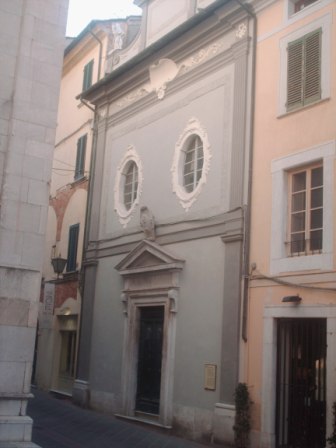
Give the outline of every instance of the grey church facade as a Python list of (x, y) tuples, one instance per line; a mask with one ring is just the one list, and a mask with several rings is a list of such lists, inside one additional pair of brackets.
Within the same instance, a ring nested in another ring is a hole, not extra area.
[(83, 299), (77, 373), (73, 395), (77, 402), (125, 417), (173, 428), (197, 440), (233, 441), (234, 390), (239, 378), (239, 347), (243, 332), (244, 302), (244, 251), (250, 156), (250, 118), (253, 54), (253, 18), (237, 1), (152, 0), (136, 2), (144, 9), (141, 33), (129, 48), (115, 52), (112, 72), (83, 94), (82, 99), (96, 108), (95, 139), (90, 186), (83, 279)]

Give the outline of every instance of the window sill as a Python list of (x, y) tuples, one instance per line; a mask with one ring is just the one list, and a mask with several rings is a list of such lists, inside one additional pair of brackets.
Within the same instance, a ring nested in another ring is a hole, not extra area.
[(306, 105), (301, 107), (299, 107), (289, 111), (280, 112), (280, 114), (276, 117), (279, 119), (289, 116), (302, 111), (306, 111), (306, 110), (316, 106), (322, 103), (328, 102), (330, 99), (330, 97), (326, 97), (328, 98), (323, 98)]
[(271, 275), (287, 272), (313, 270), (328, 270), (332, 269), (333, 265), (333, 253), (323, 253), (321, 254), (309, 255), (295, 256), (291, 256), (284, 258), (276, 259), (272, 259), (270, 265), (270, 271)]
[(63, 279), (64, 281), (77, 280), (79, 275), (79, 271), (77, 270), (73, 271), (70, 271), (63, 273)]

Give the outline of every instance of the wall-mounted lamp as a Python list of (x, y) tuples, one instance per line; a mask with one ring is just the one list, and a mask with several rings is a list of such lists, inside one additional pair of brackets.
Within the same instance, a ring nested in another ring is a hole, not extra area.
[(51, 261), (54, 271), (57, 275), (57, 280), (59, 277), (59, 276), (63, 271), (67, 262), (67, 259), (61, 258), (60, 256), (58, 257), (52, 258)]
[(299, 304), (301, 302), (302, 298), (298, 295), (293, 295), (289, 296), (286, 296), (282, 298), (282, 302), (286, 303), (290, 303)]

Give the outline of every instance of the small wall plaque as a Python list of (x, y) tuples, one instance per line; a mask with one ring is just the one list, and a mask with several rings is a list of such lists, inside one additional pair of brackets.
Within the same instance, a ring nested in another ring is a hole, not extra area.
[(204, 367), (205, 371), (205, 375), (204, 388), (206, 390), (215, 390), (216, 388), (216, 377), (217, 365), (215, 364), (209, 363), (205, 363)]

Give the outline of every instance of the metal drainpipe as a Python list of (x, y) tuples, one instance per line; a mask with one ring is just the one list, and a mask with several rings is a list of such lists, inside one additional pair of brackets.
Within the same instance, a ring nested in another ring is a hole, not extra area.
[(256, 74), (257, 33), (257, 15), (252, 11), (250, 6), (246, 5), (239, 0), (235, 0), (247, 13), (253, 19), (253, 34), (252, 65), (251, 98), (251, 112), (250, 131), (249, 154), (248, 186), (247, 195), (247, 203), (244, 207), (244, 225), (243, 264), (244, 275), (243, 290), (243, 301), (242, 324), (242, 332), (241, 334), (244, 341), (247, 342), (248, 299), (249, 291), (249, 275), (250, 253), (250, 238), (251, 216), (252, 186), (253, 147), (255, 112), (255, 96)]
[[(96, 108), (94, 108), (89, 104), (79, 95), (78, 99), (82, 102), (81, 103), (94, 113), (93, 126), (92, 128), (93, 132), (90, 161), (89, 177), (88, 182), (88, 191), (86, 208), (85, 213), (84, 235), (83, 242), (83, 248), (81, 264), (81, 269), (79, 283), (79, 287), (82, 303), (83, 306), (83, 289), (85, 281), (85, 270), (84, 266), (89, 239), (89, 232), (91, 217), (92, 189), (94, 178), (96, 154), (97, 123), (97, 113)], [(98, 75), (97, 77), (99, 82), (101, 73), (102, 51), (103, 43), (90, 29), (90, 34), (98, 41), (99, 47)], [(80, 316), (78, 340), (81, 341), (82, 319), (83, 314), (81, 310)], [(76, 365), (76, 378), (78, 377), (79, 361), (79, 344), (78, 347), (78, 357)]]
[[(96, 151), (97, 127), (97, 114), (96, 109), (91, 107), (90, 105), (80, 98), (80, 101), (87, 107), (94, 112), (92, 145), (91, 149), (90, 164), (88, 184), (88, 191), (86, 208), (85, 213), (84, 235), (83, 242), (83, 249), (81, 263), (81, 268), (79, 282), (79, 287), (81, 298), (81, 307), (83, 307), (83, 303), (84, 295), (83, 291), (85, 280), (85, 270), (84, 266), (89, 239), (89, 232), (91, 216), (92, 190), (95, 169)], [(79, 341), (77, 354), (76, 371), (75, 375), (77, 380), (78, 377), (79, 361), (79, 346), (81, 339), (82, 325), (83, 313), (81, 309), (79, 327), (78, 341)]]
[(98, 41), (99, 45), (99, 53), (98, 70), (98, 81), (100, 80), (101, 70), (102, 56), (102, 52), (103, 44), (101, 40), (100, 40), (96, 34), (94, 34), (92, 30), (90, 30), (90, 34)]
[[(88, 194), (86, 211), (85, 222), (84, 242), (83, 247), (82, 264), (84, 259), (85, 252), (87, 248), (89, 237), (90, 208), (91, 202), (91, 187), (93, 184), (94, 179), (95, 157), (96, 152), (95, 149), (96, 144), (97, 124), (97, 115), (96, 108), (93, 107), (86, 101), (80, 96), (78, 97), (82, 104), (88, 108), (94, 113), (93, 128), (92, 127), (93, 133), (90, 161), (90, 170), (88, 186)], [(103, 44), (96, 34), (93, 33), (91, 28), (90, 33), (98, 42), (99, 46), (99, 50), (98, 71), (97, 82), (100, 80), (101, 76), (102, 54)]]

